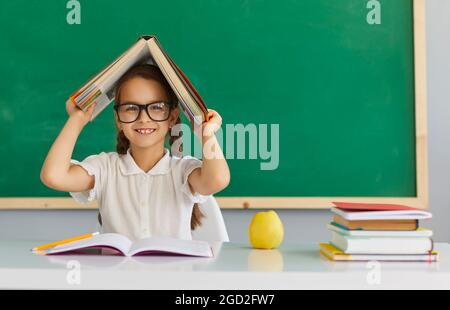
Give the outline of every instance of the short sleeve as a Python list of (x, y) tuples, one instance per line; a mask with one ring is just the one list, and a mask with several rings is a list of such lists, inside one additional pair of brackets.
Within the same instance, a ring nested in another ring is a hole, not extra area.
[(202, 195), (198, 193), (192, 194), (191, 190), (189, 185), (188, 178), (192, 171), (202, 166), (202, 162), (196, 158), (191, 156), (185, 156), (181, 159), (182, 179), (181, 191), (194, 203), (202, 203), (206, 201), (211, 195)]
[(95, 183), (93, 188), (89, 190), (80, 192), (68, 192), (78, 203), (84, 204), (90, 202), (95, 199), (98, 200), (100, 196), (101, 192), (102, 184), (101, 186), (102, 175), (105, 169), (101, 167), (105, 167), (104, 161), (108, 159), (106, 153), (102, 152), (102, 153), (86, 157), (83, 161), (80, 162), (76, 160), (71, 159), (70, 163), (78, 165), (85, 169), (88, 174), (95, 177)]

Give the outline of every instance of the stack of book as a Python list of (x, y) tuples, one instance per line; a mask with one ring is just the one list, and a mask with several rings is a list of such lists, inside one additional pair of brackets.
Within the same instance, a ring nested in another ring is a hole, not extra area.
[(162, 47), (160, 43), (155, 36), (149, 35), (139, 36), (137, 41), (126, 51), (106, 67), (89, 80), (71, 95), (67, 101), (85, 111), (93, 104), (97, 104), (92, 115), (91, 121), (113, 101), (115, 85), (119, 79), (128, 69), (137, 64), (146, 63), (155, 65), (159, 67), (181, 103), (182, 110), (190, 121), (192, 125), (196, 124), (199, 125), (207, 119), (208, 115), (208, 110), (204, 102), (190, 81)]
[(330, 242), (320, 244), (320, 252), (330, 260), (343, 261), (353, 260), (358, 261), (368, 261), (372, 260), (389, 261), (438, 261), (438, 253), (433, 250), (432, 231), (419, 226), (419, 220), (432, 218), (431, 213), (426, 211), (403, 205), (362, 203), (333, 202), (334, 206), (331, 210), (334, 214), (333, 219), (327, 226), (333, 235)]

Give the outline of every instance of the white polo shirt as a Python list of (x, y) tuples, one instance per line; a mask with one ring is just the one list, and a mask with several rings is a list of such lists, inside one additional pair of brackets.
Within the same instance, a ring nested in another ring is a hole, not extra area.
[(146, 173), (136, 164), (128, 149), (127, 154), (121, 155), (115, 152), (103, 153), (89, 156), (81, 162), (72, 159), (71, 163), (79, 165), (85, 169), (89, 175), (95, 176), (95, 184), (93, 189), (82, 192), (70, 192), (71, 196), (79, 203), (86, 203), (96, 199), (102, 219), (102, 233), (108, 233), (113, 232), (125, 235), (132, 240), (154, 236), (165, 236), (188, 240), (192, 239), (190, 224), (194, 203), (201, 203), (207, 200), (209, 196), (191, 193), (187, 179), (191, 172), (202, 165), (201, 161), (191, 156), (183, 156), (182, 158), (171, 156), (169, 150), (165, 147), (165, 153), (161, 160), (157, 162), (153, 168)]

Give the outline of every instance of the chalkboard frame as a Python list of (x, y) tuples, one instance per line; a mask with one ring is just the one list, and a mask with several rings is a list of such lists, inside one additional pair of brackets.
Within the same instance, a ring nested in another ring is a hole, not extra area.
[[(426, 44), (425, 21), (425, 0), (413, 0), (413, 20), (414, 51), (415, 101), (416, 173), (416, 197), (216, 197), (221, 208), (226, 209), (323, 209), (332, 207), (332, 201), (364, 202), (383, 203), (404, 204), (426, 210), (429, 206), (428, 179), (427, 129), (427, 97), (426, 74)], [(78, 204), (72, 198), (58, 197), (5, 197), (0, 199), (0, 209), (98, 209), (96, 201), (86, 204)]]

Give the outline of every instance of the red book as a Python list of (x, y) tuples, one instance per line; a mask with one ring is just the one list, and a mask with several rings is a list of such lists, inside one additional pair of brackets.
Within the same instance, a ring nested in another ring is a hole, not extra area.
[(332, 202), (335, 206), (335, 207), (346, 210), (361, 210), (384, 211), (407, 210), (419, 210), (419, 209), (412, 207), (403, 205), (395, 204), (370, 203), (361, 203), (341, 202)]

